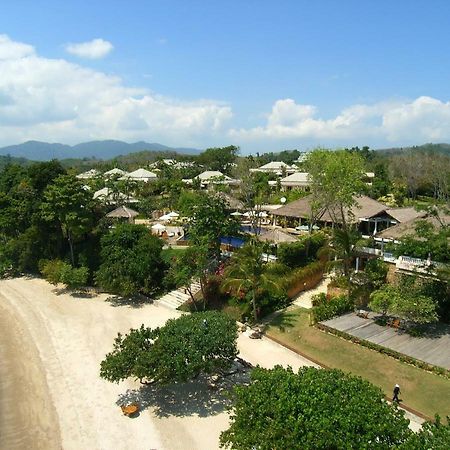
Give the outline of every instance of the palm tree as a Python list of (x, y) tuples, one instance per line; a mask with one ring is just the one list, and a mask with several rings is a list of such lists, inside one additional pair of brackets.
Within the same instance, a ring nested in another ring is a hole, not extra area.
[(271, 289), (280, 290), (280, 283), (270, 276), (267, 270), (267, 264), (264, 260), (264, 247), (258, 241), (250, 241), (234, 254), (230, 264), (225, 268), (224, 275), (224, 281), (222, 284), (222, 290), (236, 294), (247, 292), (251, 293), (252, 299), (252, 305), (254, 321), (258, 320), (257, 296), (258, 290), (267, 289)]
[(354, 253), (354, 247), (356, 243), (359, 238), (359, 234), (355, 229), (334, 228), (333, 232), (332, 241), (332, 245), (339, 264), (342, 268), (345, 277), (350, 281), (351, 268), (351, 264)]

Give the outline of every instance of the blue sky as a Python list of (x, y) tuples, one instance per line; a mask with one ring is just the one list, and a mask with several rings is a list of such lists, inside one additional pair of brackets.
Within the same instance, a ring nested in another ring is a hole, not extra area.
[(448, 55), (450, 2), (440, 1), (236, 1), (38, 1), (14, 0), (2, 5), (0, 22), (0, 146), (31, 139), (75, 143), (93, 139), (115, 138), (130, 141), (144, 140), (172, 145), (204, 147), (233, 144), (241, 146), (243, 153), (290, 148), (312, 148), (319, 145), (332, 147), (360, 145), (379, 147), (450, 141), (450, 59)]

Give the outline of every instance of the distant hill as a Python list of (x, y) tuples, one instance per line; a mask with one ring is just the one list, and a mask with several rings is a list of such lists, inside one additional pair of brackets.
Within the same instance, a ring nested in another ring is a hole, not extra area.
[(389, 148), (383, 149), (379, 149), (376, 151), (386, 155), (390, 155), (397, 154), (409, 151), (427, 152), (431, 152), (440, 153), (445, 155), (450, 156), (450, 144), (444, 143), (432, 144), (434, 143), (428, 143), (419, 146), (401, 147)]
[(10, 156), (4, 156), (0, 155), (0, 172), (4, 167), (9, 164), (15, 164), (19, 165), (24, 166), (30, 165), (33, 162), (29, 160), (24, 158), (18, 158)]
[(94, 141), (78, 144), (73, 146), (57, 143), (49, 143), (37, 141), (30, 141), (17, 145), (13, 145), (0, 148), (0, 155), (24, 158), (41, 161), (55, 159), (81, 159), (85, 158), (106, 159), (110, 159), (122, 155), (126, 155), (133, 152), (150, 151), (164, 152), (168, 151), (183, 154), (199, 154), (201, 150), (190, 148), (173, 148), (157, 143), (138, 142), (134, 143), (127, 143), (122, 141), (112, 140), (105, 140), (101, 141)]

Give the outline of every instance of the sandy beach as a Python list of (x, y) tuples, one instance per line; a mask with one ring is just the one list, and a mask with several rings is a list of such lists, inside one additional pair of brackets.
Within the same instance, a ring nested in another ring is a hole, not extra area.
[[(0, 370), (0, 421), (1, 449), (108, 449), (218, 449), (218, 439), (221, 431), (227, 427), (228, 419), (223, 398), (200, 382), (160, 389), (144, 387), (130, 380), (116, 385), (99, 378), (99, 365), (105, 354), (111, 350), (114, 337), (142, 324), (153, 327), (162, 325), (170, 318), (177, 317), (180, 313), (158, 305), (148, 304), (138, 306), (124, 305), (105, 294), (88, 298), (63, 292), (37, 277), (0, 280), (0, 353), (3, 363)], [(238, 342), (241, 356), (253, 363), (271, 368), (275, 362), (299, 367), (308, 361), (270, 341), (250, 339), (242, 334)], [(118, 405), (125, 399), (138, 399), (143, 407), (139, 416), (133, 419), (123, 416)]]

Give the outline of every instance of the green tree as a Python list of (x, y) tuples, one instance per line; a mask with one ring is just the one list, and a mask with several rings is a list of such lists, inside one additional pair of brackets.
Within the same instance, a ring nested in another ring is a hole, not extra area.
[(396, 288), (387, 284), (386, 286), (374, 292), (370, 296), (370, 302), (368, 305), (371, 310), (381, 313), (384, 316), (388, 314), (388, 312), (392, 311), (392, 306), (398, 293)]
[(158, 237), (151, 235), (145, 225), (121, 224), (101, 238), (101, 264), (96, 276), (97, 283), (104, 289), (109, 292), (127, 296), (137, 293), (150, 294), (156, 290), (160, 285), (163, 277), (164, 265), (161, 255), (163, 243)]
[(193, 244), (208, 247), (211, 257), (218, 258), (220, 255), (220, 238), (226, 236), (237, 236), (240, 232), (240, 225), (235, 217), (230, 216), (229, 209), (226, 201), (219, 195), (214, 195), (210, 196), (205, 196), (195, 209), (188, 226), (189, 239)]
[(232, 145), (227, 147), (217, 148), (209, 148), (200, 154), (197, 159), (198, 163), (210, 170), (224, 172), (222, 173), (227, 174), (235, 161), (237, 155), (239, 151), (238, 147)]
[(290, 370), (278, 366), (269, 370), (258, 367), (251, 372), (251, 385), (234, 388), (234, 400), (231, 411), (231, 425), (220, 437), (221, 446), (233, 449), (248, 449), (257, 448), (262, 450), (281, 449), (352, 449), (371, 448), (388, 449), (405, 442), (412, 433), (408, 428), (408, 421), (404, 416), (404, 412), (384, 401), (384, 395), (380, 388), (361, 378), (335, 370), (309, 368), (301, 368), (297, 374)]
[(405, 450), (431, 449), (434, 450), (447, 450), (450, 446), (450, 421), (448, 416), (446, 425), (441, 420), (439, 416), (436, 416), (434, 422), (428, 421), (423, 424), (420, 431), (411, 435), (409, 439), (403, 444), (399, 446), (400, 449)]
[(354, 215), (353, 210), (357, 205), (357, 196), (364, 192), (365, 186), (363, 180), (365, 172), (363, 159), (357, 152), (339, 151), (330, 151), (318, 149), (309, 153), (306, 165), (310, 176), (311, 202), (311, 211), (310, 226), (327, 210), (335, 223), (342, 230), (334, 235), (334, 240), (343, 250), (342, 255), (344, 275), (350, 279), (350, 264), (354, 230), (353, 231)]
[(202, 294), (204, 300), (203, 305), (204, 309), (206, 307), (205, 300), (205, 289), (210, 271), (211, 261), (209, 257), (208, 248), (205, 246), (191, 245), (172, 261), (170, 269), (167, 276), (177, 287), (184, 287), (190, 296), (195, 309), (197, 309), (197, 301), (192, 290), (192, 283), (197, 280), (200, 282)]
[(438, 317), (436, 312), (437, 304), (432, 298), (419, 292), (414, 285), (414, 280), (401, 283), (395, 285), (386, 285), (371, 294), (371, 301), (368, 306), (373, 310), (384, 314), (389, 314), (417, 324), (427, 323), (436, 321)]
[(250, 293), (253, 312), (253, 318), (256, 323), (258, 319), (258, 306), (257, 302), (258, 296), (258, 292), (265, 290), (280, 291), (282, 288), (280, 281), (271, 275), (267, 269), (267, 263), (264, 262), (264, 249), (262, 245), (254, 240), (246, 244), (238, 251), (234, 253), (229, 265), (225, 268), (224, 275), (224, 280), (222, 284), (222, 290), (232, 293), (239, 296), (246, 293)]
[(164, 384), (178, 382), (185, 382), (194, 378), (201, 374), (212, 374), (228, 367), (238, 354), (236, 345), (237, 333), (237, 325), (232, 319), (218, 312), (212, 311), (182, 316), (176, 319), (168, 320), (163, 327), (154, 329), (146, 328), (142, 325), (140, 329), (132, 329), (129, 334), (122, 336), (120, 332), (114, 343), (113, 351), (107, 354), (101, 365), (100, 376), (108, 381), (117, 382), (132, 377), (143, 382)]
[(59, 224), (63, 235), (67, 240), (69, 245), (71, 264), (75, 266), (74, 242), (89, 231), (90, 231), (93, 225), (93, 207), (92, 194), (84, 188), (82, 183), (74, 177), (67, 175), (61, 175), (56, 178), (52, 184), (48, 185), (44, 192), (44, 200), (41, 205), (41, 213), (43, 218), (50, 222), (55, 222)]

